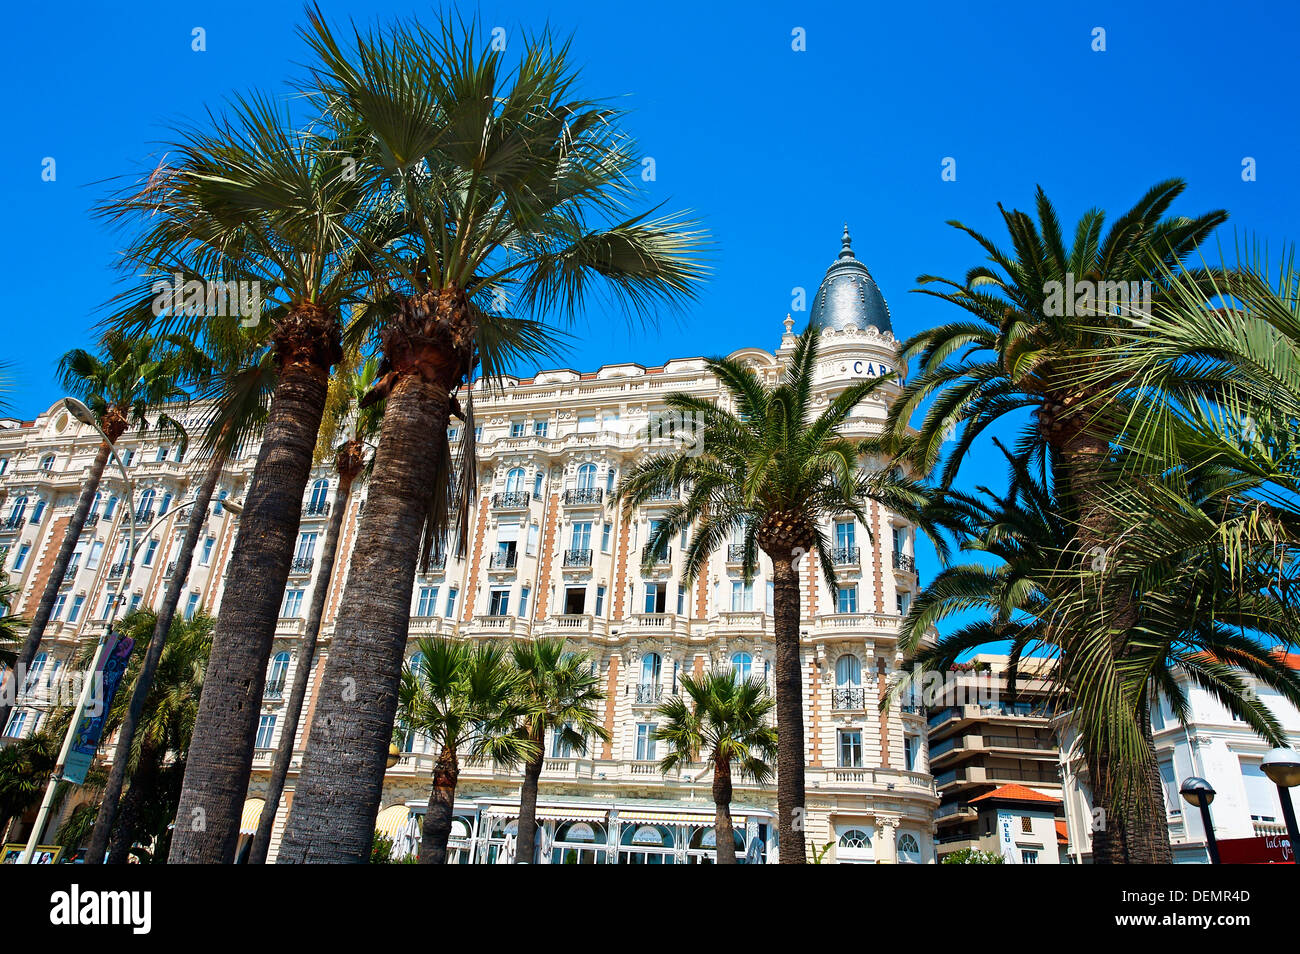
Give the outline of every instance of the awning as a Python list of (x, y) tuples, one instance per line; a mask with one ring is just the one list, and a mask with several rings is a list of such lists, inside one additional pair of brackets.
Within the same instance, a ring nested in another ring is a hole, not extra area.
[[(674, 812), (652, 811), (619, 811), (619, 821), (655, 824), (687, 824), (712, 826), (715, 820), (715, 814), (697, 814)], [(740, 818), (745, 816), (733, 816), (733, 821)]]
[(240, 834), (256, 834), (265, 803), (264, 799), (256, 798), (246, 800), (241, 816)]
[(376, 833), (383, 835), (391, 840), (396, 838), (406, 825), (409, 817), (409, 810), (405, 804), (392, 806), (380, 812), (376, 819), (375, 828)]
[[(569, 821), (585, 821), (606, 822), (608, 814), (607, 810), (548, 808), (537, 808), (536, 813), (537, 820)], [(497, 818), (517, 818), (519, 813), (519, 806), (503, 805), (493, 805), (486, 811), (486, 815)]]

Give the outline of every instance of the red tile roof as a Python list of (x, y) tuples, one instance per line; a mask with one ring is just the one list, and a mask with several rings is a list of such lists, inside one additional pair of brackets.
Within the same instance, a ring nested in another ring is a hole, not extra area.
[(1063, 820), (1056, 820), (1055, 825), (1059, 845), (1068, 845), (1068, 835), (1067, 822)]
[(1060, 804), (1061, 800), (1041, 793), (1034, 790), (1018, 784), (1008, 784), (970, 800), (971, 804), (985, 800), (993, 800), (1042, 802)]

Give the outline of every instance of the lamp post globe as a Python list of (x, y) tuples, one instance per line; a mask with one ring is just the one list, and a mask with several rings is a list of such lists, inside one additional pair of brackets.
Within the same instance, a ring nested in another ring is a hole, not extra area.
[(85, 425), (95, 426), (97, 422), (94, 415), (86, 404), (75, 397), (64, 397), (62, 402), (66, 410), (77, 420)]
[(1300, 784), (1300, 753), (1290, 748), (1275, 748), (1265, 755), (1261, 764), (1262, 771), (1276, 785), (1285, 823), (1293, 854), (1300, 845), (1300, 828), (1297, 824), (1297, 820), (1290, 789)]
[(1217, 841), (1214, 831), (1209, 807), (1215, 796), (1215, 791), (1208, 781), (1203, 778), (1193, 776), (1184, 780), (1180, 787), (1180, 794), (1185, 801), (1199, 809), (1206, 836), (1207, 848), (1211, 864), (1220, 864)]

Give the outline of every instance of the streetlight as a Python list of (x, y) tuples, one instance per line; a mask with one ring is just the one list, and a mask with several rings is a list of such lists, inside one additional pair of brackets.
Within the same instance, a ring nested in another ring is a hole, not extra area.
[[(82, 717), (89, 701), (94, 682), (94, 673), (98, 672), (108, 650), (113, 643), (113, 622), (129, 573), (124, 569), (117, 591), (111, 598), (105, 631), (101, 637), (83, 685), (55, 765), (51, 772), (48, 784), (32, 831), (21, 858), (21, 863), (34, 863), (35, 852), (52, 806), (57, 785), (61, 777)], [(65, 397), (61, 403), (75, 419), (94, 430), (108, 447), (111, 455), (121, 472), (126, 488), (128, 527), (128, 567), (134, 559), (136, 542), (134, 484), (114, 443), (103, 430), (92, 411), (81, 401), (73, 397)]]
[(1202, 778), (1193, 776), (1184, 780), (1180, 788), (1180, 794), (1188, 803), (1199, 808), (1207, 839), (1207, 846), (1211, 863), (1220, 864), (1219, 852), (1211, 818), (1209, 806), (1217, 794), (1209, 782)]
[(1277, 787), (1291, 847), (1292, 859), (1300, 848), (1300, 835), (1289, 789), (1300, 784), (1300, 754), (1290, 748), (1275, 748), (1264, 756), (1261, 767), (1264, 773)]

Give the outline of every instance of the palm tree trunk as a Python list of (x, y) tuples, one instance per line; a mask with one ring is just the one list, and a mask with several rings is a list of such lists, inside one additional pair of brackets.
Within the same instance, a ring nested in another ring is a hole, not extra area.
[(715, 807), (715, 828), (716, 862), (720, 865), (734, 865), (738, 863), (735, 847), (732, 820), (729, 806), (732, 799), (732, 784), (730, 759), (715, 755), (712, 791)]
[(454, 390), (470, 368), (475, 328), (465, 293), (452, 287), (404, 302), (402, 312), (385, 327), (382, 348), (393, 367), (394, 383), (389, 391), (364, 514), (322, 682), (321, 692), (279, 860), (285, 862), (366, 862), (382, 793), (409, 622), (409, 607), (432, 486), (445, 462), (441, 458)]
[(799, 579), (792, 558), (773, 557), (773, 601), (775, 644), (775, 689), (778, 732), (777, 773), (779, 859), (781, 864), (806, 864), (804, 795), (804, 748), (802, 675), (799, 645)]
[(381, 798), (409, 622), (409, 607), (430, 487), (439, 472), (440, 449), (450, 413), (449, 391), (415, 374), (400, 378), (388, 398), (364, 512), (322, 682), (322, 686), (279, 861), (365, 863)]
[(338, 488), (325, 539), (305, 631), (299, 650), (299, 657), (288, 701), (283, 711), (284, 724), (264, 799), (264, 806), (247, 864), (264, 864), (268, 854), (272, 831), (293, 755), (298, 726), (316, 651), (317, 642), (337, 554), (337, 546), (352, 486), (360, 468), (340, 463)]
[(116, 749), (87, 853), (87, 863), (98, 863), (107, 850), (116, 815), (136, 730), (139, 724), (180, 598), (189, 574), (195, 548), (209, 516), (208, 509), (227, 456), (218, 451), (209, 463), (191, 510), (171, 579), (168, 584), (139, 674), (135, 681), (128, 709), (121, 725)]
[(185, 773), (169, 860), (173, 863), (233, 863), (239, 835), (239, 824), (248, 783), (267, 666), (280, 605), (291, 562), (305, 486), (311, 471), (313, 452), (326, 401), (328, 370), (338, 354), (338, 331), (330, 317), (301, 307), (276, 333), (277, 382), (271, 398), (266, 427), (231, 557)]
[(533, 739), (538, 745), (538, 756), (525, 765), (520, 794), (519, 816), (517, 822), (517, 843), (515, 864), (534, 864), (536, 834), (537, 828), (536, 815), (540, 776), (544, 761), (541, 740)]
[[(111, 452), (110, 444), (101, 442), (80, 495), (31, 623), (15, 662), (13, 692), (0, 694), (0, 735), (7, 725), (10, 714), (25, 681), (22, 675), (29, 669), (37, 652), (72, 556), (86, 520)], [(115, 440), (121, 433), (120, 428), (116, 434), (106, 429), (109, 437)]]
[[(107, 864), (125, 864), (129, 862), (131, 848), (138, 838), (142, 809), (148, 797), (155, 792), (158, 784), (162, 754), (151, 747), (144, 747), (141, 752), (136, 771), (132, 774), (130, 786), (121, 801), (121, 806), (108, 848)], [(91, 847), (87, 848), (86, 863), (98, 863), (98, 859), (103, 858), (103, 849), (97, 850), (92, 836)], [(102, 808), (99, 818), (103, 818)]]
[(455, 793), (458, 781), (459, 769), (456, 750), (444, 745), (441, 751), (433, 773), (431, 792), (423, 824), (420, 857), (421, 864), (446, 864), (447, 846), (453, 822)]

